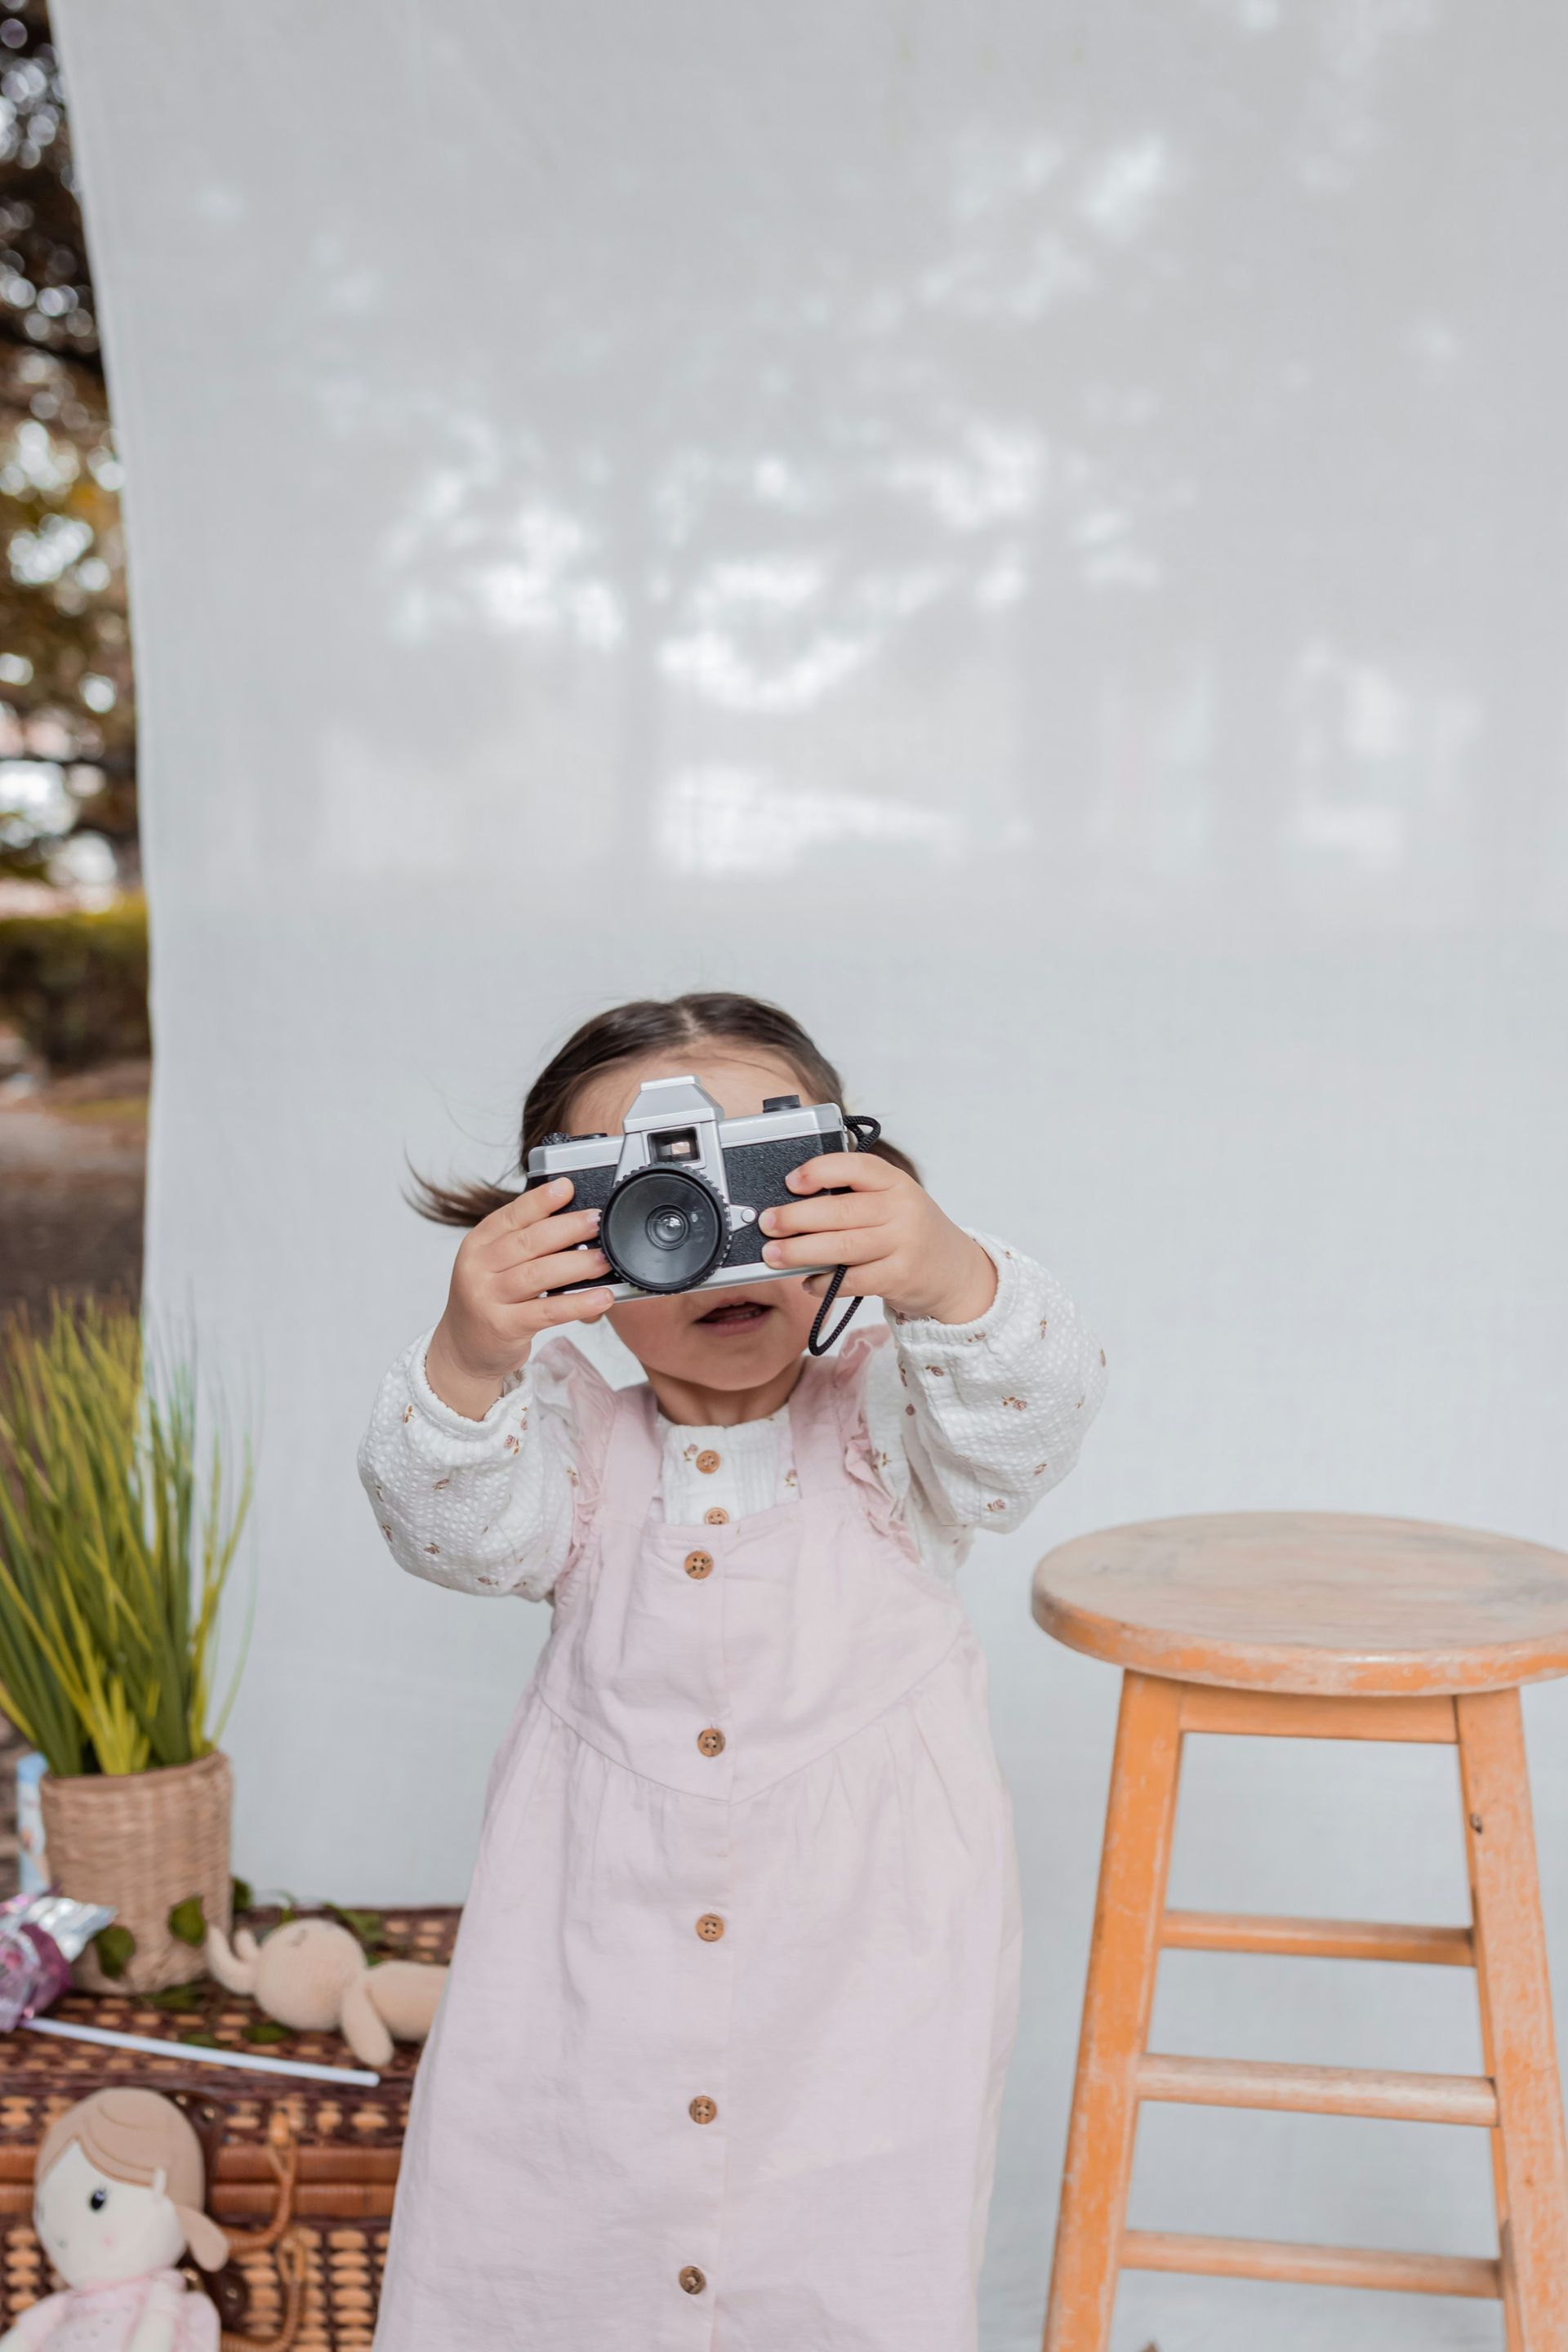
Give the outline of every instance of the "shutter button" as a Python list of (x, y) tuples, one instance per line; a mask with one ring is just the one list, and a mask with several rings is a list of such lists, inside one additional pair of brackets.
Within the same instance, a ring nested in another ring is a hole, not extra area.
[(715, 1727), (708, 1727), (699, 1734), (697, 1743), (700, 1752), (710, 1759), (716, 1758), (723, 1752), (726, 1745), (725, 1737), (721, 1730)]

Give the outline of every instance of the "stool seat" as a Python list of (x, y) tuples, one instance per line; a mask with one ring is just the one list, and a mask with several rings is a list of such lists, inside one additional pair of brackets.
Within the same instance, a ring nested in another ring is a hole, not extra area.
[(1335, 1514), (1260, 1512), (1184, 1517), (1113, 1528), (1065, 1543), (1042, 1559), (1034, 1580), (1034, 1616), (1063, 1644), (1146, 1675), (1243, 1689), (1301, 1695), (1398, 1697), (1501, 1690), (1568, 1674), (1568, 1555), (1528, 1541), (1418, 1521)]

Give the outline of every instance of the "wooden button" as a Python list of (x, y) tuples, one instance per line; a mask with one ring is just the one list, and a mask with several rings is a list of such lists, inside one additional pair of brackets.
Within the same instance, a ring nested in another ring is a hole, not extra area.
[(705, 1523), (717, 1526), (728, 1523), (730, 1514), (721, 1507), (712, 1507), (704, 1513)]
[(708, 1758), (716, 1758), (723, 1752), (726, 1745), (725, 1737), (721, 1730), (715, 1727), (705, 1728), (699, 1736), (697, 1743), (701, 1753)]
[(701, 1916), (696, 1924), (696, 1932), (701, 1939), (710, 1942), (720, 1940), (725, 1933), (725, 1921), (721, 1916), (710, 1913)]
[(705, 1475), (710, 1475), (720, 1468), (722, 1455), (710, 1448), (700, 1451), (696, 1457), (695, 1465), (698, 1471)]
[(684, 1562), (685, 1571), (689, 1577), (697, 1580), (706, 1579), (710, 1573), (714, 1565), (712, 1555), (703, 1550), (698, 1549), (687, 1554)]
[(683, 2291), (691, 2295), (695, 2295), (703, 2292), (707, 2284), (705, 2274), (700, 2268), (694, 2265), (688, 2265), (679, 2273), (679, 2283)]
[(689, 2103), (689, 2113), (692, 2120), (699, 2125), (707, 2125), (715, 2119), (718, 2112), (716, 2104), (710, 2097), (699, 2095)]

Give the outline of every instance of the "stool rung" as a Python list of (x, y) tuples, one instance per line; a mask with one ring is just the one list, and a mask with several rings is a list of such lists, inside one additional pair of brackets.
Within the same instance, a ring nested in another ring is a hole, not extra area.
[(1345, 2286), (1500, 2301), (1500, 2263), (1495, 2260), (1134, 2231), (1127, 2231), (1121, 2245), (1122, 2266), (1137, 2270), (1310, 2284)]
[(1136, 2063), (1135, 2087), (1140, 2099), (1205, 2105), (1289, 2111), (1497, 2127), (1498, 2098), (1490, 2078), (1181, 2056), (1147, 2053)]
[(1282, 1916), (1258, 1916), (1172, 1909), (1164, 1914), (1161, 1938), (1165, 1948), (1225, 1952), (1338, 1958), (1468, 1967), (1475, 1966), (1473, 1935), (1469, 1928)]
[(1365, 1696), (1318, 1696), (1190, 1684), (1182, 1686), (1182, 1731), (1237, 1736), (1275, 1737), (1455, 1745), (1458, 1739), (1453, 1698), (1429, 1694), (1402, 1699)]

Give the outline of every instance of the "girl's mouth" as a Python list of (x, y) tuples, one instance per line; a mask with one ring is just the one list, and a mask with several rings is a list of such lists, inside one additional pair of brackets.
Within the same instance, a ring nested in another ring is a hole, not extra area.
[(771, 1305), (754, 1300), (723, 1301), (696, 1319), (700, 1326), (715, 1332), (740, 1332), (754, 1329), (775, 1310)]

